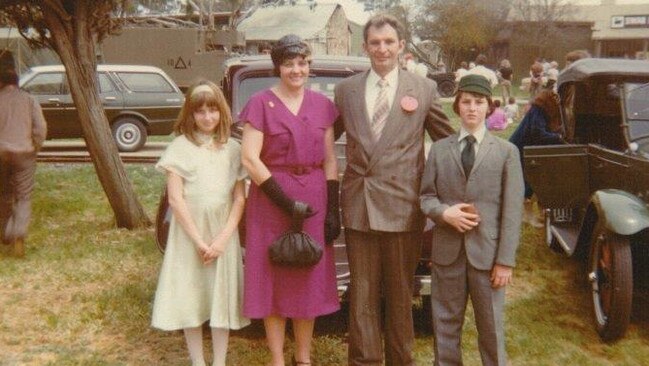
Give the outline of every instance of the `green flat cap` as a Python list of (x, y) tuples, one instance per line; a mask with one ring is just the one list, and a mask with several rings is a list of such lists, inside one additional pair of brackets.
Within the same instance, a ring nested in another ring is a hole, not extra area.
[(461, 78), (458, 85), (457, 92), (461, 91), (474, 93), (492, 97), (492, 89), (489, 81), (484, 76), (475, 74), (468, 74)]

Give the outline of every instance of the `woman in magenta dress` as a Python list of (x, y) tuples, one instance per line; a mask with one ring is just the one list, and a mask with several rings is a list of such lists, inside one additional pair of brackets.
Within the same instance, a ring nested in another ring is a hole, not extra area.
[[(307, 45), (294, 35), (287, 35), (279, 40), (271, 54), (276, 73), (281, 78), (277, 85), (254, 95), (241, 113), (241, 121), (245, 122), (242, 147), (242, 161), (252, 180), (246, 214), (246, 248), (244, 282), (244, 314), (251, 318), (263, 318), (272, 359), (270, 365), (284, 365), (283, 350), (286, 318), (292, 319), (297, 352), (293, 357), (293, 365), (310, 365), (310, 350), (315, 317), (339, 310), (333, 248), (330, 244), (340, 231), (338, 207), (338, 175), (334, 148), (333, 125), (337, 112), (332, 102), (323, 95), (305, 88), (309, 73), (310, 51)], [(296, 202), (306, 203), (309, 208), (303, 228), (323, 249), (322, 259), (314, 267), (302, 268), (284, 267), (270, 263), (267, 248), (282, 234), (290, 228), (292, 219), (296, 214)]]

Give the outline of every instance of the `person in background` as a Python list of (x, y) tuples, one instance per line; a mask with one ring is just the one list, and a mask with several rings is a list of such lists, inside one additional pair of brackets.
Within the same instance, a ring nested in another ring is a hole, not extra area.
[(455, 72), (455, 81), (458, 82), (468, 71), (468, 65), (466, 61), (462, 61), (460, 64), (460, 66)]
[[(525, 170), (523, 160), (523, 150), (525, 146), (548, 145), (560, 144), (564, 143), (561, 134), (561, 126), (558, 95), (551, 90), (545, 89), (540, 92), (532, 102), (531, 107), (524, 117), (520, 124), (508, 140), (518, 147), (521, 160), (521, 164)], [(535, 214), (532, 200), (533, 190), (527, 181), (524, 181), (525, 197), (523, 216), (523, 221), (534, 227), (539, 228), (544, 226), (541, 218)]]
[(433, 323), (435, 366), (462, 365), (461, 335), (469, 296), (472, 303), (478, 335), (478, 346), (483, 366), (507, 366), (504, 325), (505, 289), (512, 281), (517, 248), (519, 243), (523, 194), (523, 180), (518, 151), (514, 145), (489, 133), (485, 128), (485, 119), (492, 103), (492, 92), (489, 80), (479, 75), (468, 75), (460, 80), (453, 108), (460, 117), (461, 126), (458, 133), (432, 144), (424, 172), (420, 193), (420, 205), (422, 212), (434, 222), (431, 251), (431, 298)]
[(499, 80), (501, 88), (502, 96), (502, 102), (506, 103), (510, 96), (512, 96), (511, 88), (512, 84), (512, 78), (513, 72), (510, 61), (507, 59), (502, 59), (498, 71)]
[(565, 57), (565, 67), (567, 67), (574, 62), (581, 59), (585, 58), (589, 58), (591, 57), (590, 53), (586, 50), (575, 50), (568, 52)]
[(424, 219), (418, 207), (418, 195), (424, 162), (424, 138), (427, 131), (433, 142), (454, 132), (438, 101), (439, 98), (434, 81), (402, 71), (398, 66), (398, 59), (405, 47), (405, 27), (392, 15), (378, 14), (370, 18), (364, 26), (364, 48), (371, 62), (370, 70), (350, 77), (338, 83), (334, 91), (336, 104), (341, 114), (335, 123), (336, 137), (346, 131), (345, 154), (347, 161), (343, 182), (341, 202), (350, 272), (349, 349), (348, 364), (353, 366), (366, 365), (388, 365), (413, 366), (414, 329), (412, 315), (412, 300), (415, 270), (418, 262)]
[(414, 57), (411, 53), (404, 53), (401, 59), (402, 61), (402, 69), (404, 69), (410, 72), (415, 72), (416, 64)]
[(491, 131), (492, 130), (500, 131), (506, 129), (507, 125), (508, 125), (507, 121), (507, 117), (504, 111), (501, 107), (500, 100), (496, 99), (497, 100), (493, 100), (493, 111), (489, 116), (486, 121), (487, 129)]
[[(291, 318), (295, 340), (295, 354), (292, 358), (292, 365), (310, 365), (312, 337), (316, 317), (335, 312), (339, 309), (333, 241), (340, 233), (338, 172), (334, 147), (333, 123), (338, 114), (334, 104), (324, 95), (306, 88), (310, 68), (311, 52), (309, 46), (296, 35), (291, 34), (280, 38), (270, 53), (276, 75), (280, 77), (277, 84), (252, 96), (241, 113), (240, 119), (244, 124), (242, 150), (242, 160), (252, 179), (246, 213), (246, 249), (244, 313), (249, 318), (263, 318), (272, 366), (284, 366), (284, 348), (286, 320)], [(320, 262), (310, 267), (290, 267), (271, 263), (267, 250), (279, 237), (291, 228), (293, 220), (303, 220), (304, 231), (322, 247), (323, 253)], [(310, 208), (305, 214), (298, 209), (305, 204)]]
[(267, 55), (269, 55), (271, 51), (271, 47), (270, 43), (266, 42), (260, 42), (258, 45), (258, 54)]
[(503, 109), (504, 109), (507, 119), (507, 123), (509, 124), (514, 123), (519, 120), (518, 119), (519, 111), (519, 107), (516, 101), (515, 97), (511, 96), (512, 97), (509, 97), (507, 105), (505, 105)]
[(31, 217), (31, 195), (35, 185), (34, 176), (36, 168), (36, 157), (46, 137), (47, 131), (47, 126), (39, 103), (27, 93), (19, 89), (18, 85), (19, 77), (13, 68), (0, 68), (0, 233), (3, 245), (13, 245), (13, 254), (17, 257), (25, 257), (25, 242)]
[(164, 258), (153, 305), (152, 326), (166, 331), (183, 330), (193, 366), (204, 366), (202, 325), (209, 320), (213, 349), (213, 366), (225, 366), (230, 329), (240, 329), (250, 323), (242, 314), (243, 292), (243, 263), (237, 228), (244, 211), (245, 193), (244, 179), (246, 174), (242, 168), (239, 143), (229, 138), (231, 121), (230, 110), (221, 90), (210, 81), (200, 81), (188, 90), (180, 115), (174, 126), (176, 137), (169, 145), (156, 165), (156, 169), (167, 174), (167, 189), (172, 215)]
[(494, 71), (486, 67), (487, 58), (485, 54), (481, 54), (477, 56), (475, 61), (476, 65), (474, 68), (470, 68), (467, 74), (471, 74), (480, 75), (486, 78), (490, 82), (492, 89), (498, 85), (498, 77)]
[(530, 68), (530, 80), (529, 89), (530, 101), (533, 101), (537, 94), (543, 89), (544, 83), (543, 65), (537, 61), (532, 64)]
[(558, 78), (559, 72), (558, 67), (558, 63), (555, 61), (551, 61), (549, 64), (549, 68), (546, 73), (547, 78), (547, 82), (545, 86), (546, 89), (548, 89), (552, 90), (556, 92), (556, 85)]

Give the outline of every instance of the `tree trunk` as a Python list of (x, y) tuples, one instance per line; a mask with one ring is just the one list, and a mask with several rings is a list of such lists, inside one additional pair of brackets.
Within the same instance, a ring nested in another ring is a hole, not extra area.
[(72, 19), (61, 19), (53, 12), (44, 12), (44, 17), (52, 35), (52, 43), (67, 71), (68, 83), (78, 112), (85, 141), (101, 185), (114, 212), (117, 226), (129, 229), (150, 226), (151, 222), (137, 198), (121, 160), (99, 97), (96, 73), (96, 63), (95, 40), (92, 32), (82, 13), (91, 11), (86, 2), (79, 2), (77, 13)]

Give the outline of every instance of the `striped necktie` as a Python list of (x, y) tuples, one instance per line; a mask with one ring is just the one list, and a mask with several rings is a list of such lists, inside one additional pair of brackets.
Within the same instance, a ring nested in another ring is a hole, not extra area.
[(382, 131), (386, 123), (389, 112), (389, 103), (387, 95), (387, 89), (388, 83), (386, 79), (381, 79), (376, 83), (380, 88), (374, 107), (374, 110), (371, 122), (371, 128), (376, 142), (380, 139)]

